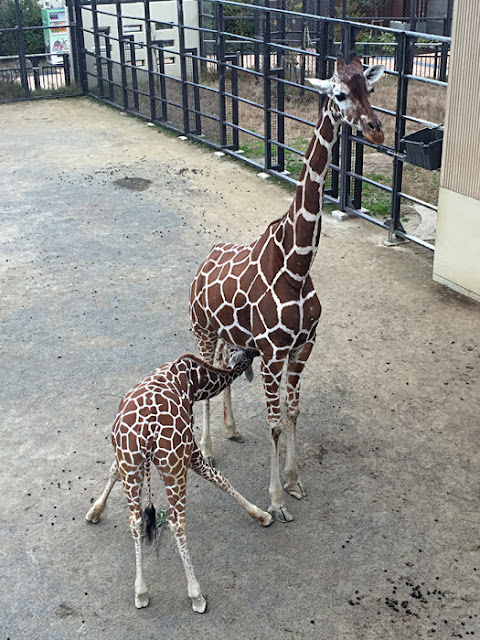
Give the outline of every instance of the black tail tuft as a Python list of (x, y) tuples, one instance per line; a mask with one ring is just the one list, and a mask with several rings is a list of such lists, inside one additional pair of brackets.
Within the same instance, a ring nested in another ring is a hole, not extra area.
[(153, 504), (149, 504), (145, 509), (144, 513), (145, 521), (145, 530), (146, 541), (149, 545), (156, 540), (157, 532), (156, 515), (155, 508)]

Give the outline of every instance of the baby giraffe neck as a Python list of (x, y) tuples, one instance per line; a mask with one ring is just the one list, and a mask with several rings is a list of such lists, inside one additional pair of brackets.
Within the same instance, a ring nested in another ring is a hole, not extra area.
[(227, 370), (220, 370), (216, 368), (208, 366), (206, 363), (201, 365), (196, 363), (195, 371), (191, 377), (193, 390), (193, 400), (194, 402), (211, 398), (219, 393), (232, 383), (239, 374), (231, 369)]

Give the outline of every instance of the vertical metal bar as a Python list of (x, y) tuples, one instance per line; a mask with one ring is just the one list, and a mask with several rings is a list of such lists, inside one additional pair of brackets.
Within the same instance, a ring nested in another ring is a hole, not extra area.
[(95, 54), (97, 74), (97, 84), (99, 96), (101, 98), (105, 97), (104, 96), (103, 71), (102, 67), (101, 54), (99, 30), (98, 22), (97, 5), (97, 0), (92, 0), (91, 6), (92, 8), (92, 27), (94, 34), (94, 40)]
[(122, 13), (121, 0), (115, 0), (116, 8), (116, 15), (117, 29), (119, 52), (121, 71), (123, 105), (125, 110), (128, 110), (127, 77), (125, 63), (125, 42), (123, 34)]
[[(364, 145), (360, 143), (356, 142), (355, 145), (355, 159), (354, 172), (358, 175), (363, 175)], [(360, 209), (362, 206), (362, 195), (363, 181), (359, 179), (354, 179), (353, 205), (355, 209)], [(361, 133), (359, 132), (359, 137), (362, 137)]]
[[(277, 137), (279, 143), (284, 144), (285, 142), (285, 118), (284, 114), (285, 110), (285, 86), (282, 81), (285, 77), (285, 71), (282, 67), (277, 70), (277, 109), (278, 113), (277, 118)], [(285, 149), (281, 146), (277, 146), (277, 171), (281, 172), (285, 171)]]
[(156, 47), (158, 59), (158, 67), (160, 90), (160, 97), (162, 108), (162, 115), (160, 120), (167, 121), (168, 117), (167, 110), (168, 110), (167, 99), (166, 87), (165, 74), (165, 67), (163, 45), (163, 41), (154, 41), (153, 43)]
[[(144, 25), (146, 38), (147, 56), (148, 79), (149, 83), (150, 118), (153, 123), (156, 119), (155, 81), (154, 70), (154, 63), (152, 43), (151, 29), (150, 5), (149, 0), (144, 0)], [(162, 105), (162, 110), (164, 110), (165, 119), (166, 121), (166, 104), (165, 101)], [(163, 75), (163, 84), (165, 84), (165, 79)]]
[[(233, 98), (232, 99), (232, 123), (238, 126), (239, 122), (238, 85), (238, 71), (235, 67), (239, 65), (239, 54), (238, 51), (234, 60), (234, 67), (231, 68), (231, 90)], [(239, 150), (239, 130), (233, 126), (232, 131), (232, 145), (234, 150)]]
[(267, 170), (272, 168), (271, 130), (271, 81), (270, 77), (271, 73), (271, 20), (271, 13), (268, 9), (270, 5), (270, 0), (265, 0), (264, 25), (263, 58), (264, 56), (263, 67), (264, 99), (264, 168)]
[(135, 42), (133, 37), (129, 44), (130, 48), (130, 61), (132, 76), (132, 86), (134, 102), (134, 105), (137, 112), (139, 111), (139, 96), (138, 92), (137, 71), (136, 63)]
[(79, 0), (73, 0), (74, 4), (76, 39), (78, 43), (78, 47), (77, 51), (78, 55), (78, 64), (79, 78), (77, 78), (81, 85), (83, 94), (88, 93), (88, 77), (86, 67), (86, 58), (84, 38), (83, 23), (82, 8)]
[[(345, 211), (347, 207), (351, 205), (350, 194), (350, 178), (348, 174), (351, 169), (352, 141), (351, 143), (351, 127), (345, 123), (342, 124), (340, 139), (341, 146), (339, 186), (340, 192), (339, 207), (341, 211)], [(351, 54), (352, 42), (352, 30), (348, 24), (344, 24), (342, 28), (342, 50), (346, 63), (349, 63)]]
[[(73, 73), (74, 79), (76, 83), (80, 83), (80, 73), (79, 62), (80, 54), (79, 50), (78, 27), (75, 21), (74, 4), (75, 0), (66, 0), (66, 3), (68, 15), (69, 30), (71, 49), (70, 56), (67, 56), (67, 60), (72, 63)], [(69, 78), (69, 83), (71, 85), (70, 68), (68, 72)], [(65, 77), (67, 73), (65, 70)]]
[[(450, 46), (448, 43), (442, 43), (441, 48), (441, 57), (439, 79), (444, 82), (448, 81), (447, 80), (448, 58)], [(453, 0), (449, 0), (447, 7), (447, 13), (444, 21), (443, 34), (445, 36), (451, 37), (451, 29), (453, 14)]]
[(205, 42), (205, 33), (202, 29), (204, 28), (204, 13), (203, 0), (197, 0), (198, 4), (198, 25), (200, 30), (199, 33), (199, 46), (200, 64), (200, 68), (202, 72), (206, 72), (206, 61), (202, 59), (206, 57)]
[(33, 67), (32, 71), (33, 71), (34, 84), (35, 90), (40, 90), (41, 88), (40, 75), (40, 69), (37, 67)]
[(113, 102), (114, 98), (113, 73), (113, 66), (111, 52), (111, 44), (110, 37), (106, 33), (104, 38), (105, 42), (107, 63), (107, 75), (108, 81), (107, 79), (109, 90), (109, 100)]
[(219, 86), (219, 95), (220, 139), (220, 143), (222, 147), (227, 147), (226, 112), (225, 79), (225, 53), (224, 30), (224, 20), (223, 7), (220, 2), (215, 4), (216, 26), (216, 38), (217, 60), (217, 70)]
[(186, 135), (190, 132), (189, 115), (189, 102), (187, 78), (186, 61), (185, 34), (183, 3), (183, 0), (177, 0), (178, 29), (179, 39), (180, 70), (181, 72), (181, 89), (183, 113), (183, 130)]
[(28, 80), (28, 75), (26, 65), (26, 56), (23, 32), (23, 25), (21, 9), (19, 0), (15, 0), (16, 28), (16, 36), (20, 70), (22, 87), (23, 87), (26, 98), (30, 98), (31, 95)]
[(396, 230), (404, 231), (403, 227), (400, 220), (400, 210), (401, 202), (399, 194), (402, 188), (403, 172), (403, 162), (398, 155), (401, 153), (402, 138), (404, 137), (406, 124), (405, 117), (407, 105), (408, 89), (408, 79), (407, 75), (411, 72), (413, 64), (413, 47), (414, 43), (411, 38), (400, 32), (397, 36), (398, 45), (397, 49), (398, 55), (398, 66), (399, 72), (396, 107), (396, 124), (394, 145), (394, 149), (396, 153), (393, 160), (393, 170), (391, 212), (388, 222), (389, 228), (388, 240), (391, 244), (396, 240), (395, 233)]
[(70, 63), (69, 54), (64, 54), (63, 57), (63, 67), (64, 71), (65, 83), (66, 86), (70, 86), (71, 84), (70, 67)]
[[(253, 18), (254, 22), (254, 69), (256, 73), (260, 73), (260, 47), (262, 34), (261, 33), (261, 16), (260, 9), (254, 7), (260, 7), (260, 0), (254, 0)], [(255, 81), (257, 84), (258, 80), (258, 76), (256, 76)]]

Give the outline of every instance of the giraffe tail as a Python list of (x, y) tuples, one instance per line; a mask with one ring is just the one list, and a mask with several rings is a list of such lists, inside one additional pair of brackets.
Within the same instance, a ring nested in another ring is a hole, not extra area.
[(144, 513), (145, 525), (145, 530), (146, 542), (151, 545), (156, 539), (157, 535), (157, 530), (156, 513), (155, 508), (152, 503), (149, 503), (145, 509)]

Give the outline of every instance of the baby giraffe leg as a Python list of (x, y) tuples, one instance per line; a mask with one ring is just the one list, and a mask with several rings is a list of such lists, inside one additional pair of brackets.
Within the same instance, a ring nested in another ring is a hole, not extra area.
[(168, 501), (170, 506), (169, 521), (170, 527), (182, 561), (187, 581), (187, 586), (188, 594), (191, 600), (193, 610), (198, 613), (204, 613), (207, 606), (207, 602), (202, 594), (200, 586), (196, 578), (186, 542), (185, 528), (186, 475), (186, 467), (181, 477), (174, 478), (170, 476), (164, 477)]
[(138, 508), (132, 509), (130, 516), (130, 526), (135, 545), (136, 566), (135, 591), (135, 607), (140, 608), (147, 607), (150, 599), (148, 585), (145, 578), (143, 568), (143, 550), (144, 524), (141, 515), (139, 505)]
[(234, 488), (226, 477), (218, 470), (209, 466), (204, 459), (199, 449), (195, 447), (190, 460), (191, 467), (196, 473), (227, 493), (231, 497), (252, 517), (258, 521), (263, 526), (269, 526), (273, 520), (273, 516), (270, 513), (263, 511), (258, 507), (250, 502), (245, 498)]
[(99, 519), (105, 508), (108, 497), (113, 487), (120, 478), (120, 476), (116, 461), (111, 465), (109, 479), (103, 493), (90, 509), (86, 515), (86, 520), (93, 523), (98, 523)]

